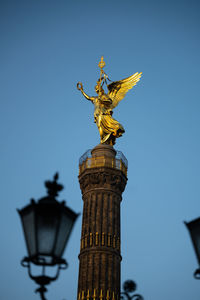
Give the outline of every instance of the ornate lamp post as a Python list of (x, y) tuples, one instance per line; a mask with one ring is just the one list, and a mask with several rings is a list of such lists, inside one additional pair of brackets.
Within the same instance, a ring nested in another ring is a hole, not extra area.
[[(190, 235), (193, 245), (197, 258), (199, 265), (200, 266), (200, 218), (196, 218), (198, 219), (193, 220), (190, 222), (184, 222), (187, 227), (189, 231)], [(200, 279), (200, 267), (194, 272), (194, 276), (196, 279)]]
[[(58, 192), (62, 190), (63, 186), (57, 183), (58, 177), (58, 172), (54, 177), (54, 181), (46, 181), (45, 185), (47, 189), (48, 195), (42, 198), (37, 202), (31, 198), (31, 203), (20, 210), (18, 210), (21, 220), (24, 232), (25, 240), (28, 252), (28, 256), (23, 258), (21, 262), (22, 266), (27, 267), (29, 275), (40, 287), (35, 291), (40, 293), (41, 299), (45, 300), (44, 294), (47, 290), (45, 286), (58, 278), (60, 270), (67, 268), (67, 262), (62, 256), (72, 230), (75, 221), (78, 215), (65, 205), (65, 201), (60, 203), (56, 199)], [(31, 264), (42, 266), (42, 274), (38, 276), (33, 276), (31, 270)], [(44, 268), (50, 266), (57, 266), (57, 270), (54, 277), (47, 276)]]
[(126, 280), (123, 285), (123, 292), (121, 292), (120, 297), (121, 300), (133, 300), (131, 299), (139, 300), (143, 300), (144, 298), (139, 294), (130, 294), (136, 291), (137, 287), (136, 283), (134, 281), (130, 280)]

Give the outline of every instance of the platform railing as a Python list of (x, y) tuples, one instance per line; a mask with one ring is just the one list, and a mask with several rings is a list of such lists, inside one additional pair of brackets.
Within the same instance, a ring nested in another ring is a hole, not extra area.
[(96, 157), (92, 157), (91, 154), (91, 150), (88, 150), (82, 155), (79, 161), (79, 174), (80, 174), (86, 169), (98, 167), (105, 167), (114, 168), (120, 170), (127, 176), (127, 171), (128, 163), (125, 157), (122, 152), (119, 151), (118, 150), (115, 158), (103, 156)]

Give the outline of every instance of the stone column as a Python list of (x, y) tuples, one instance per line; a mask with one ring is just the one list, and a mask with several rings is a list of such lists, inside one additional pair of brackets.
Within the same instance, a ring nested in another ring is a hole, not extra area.
[(122, 159), (116, 157), (116, 152), (112, 146), (100, 144), (91, 151), (91, 157), (85, 156), (80, 163), (79, 168), (79, 181), (82, 194), (82, 198), (84, 203), (83, 210), (81, 242), (81, 246), (79, 258), (80, 262), (79, 268), (78, 297), (79, 300), (87, 299), (88, 300), (93, 299), (120, 300), (120, 266), (121, 262), (120, 247), (120, 205), (122, 198), (122, 193), (125, 188), (127, 180), (126, 174), (127, 167)]

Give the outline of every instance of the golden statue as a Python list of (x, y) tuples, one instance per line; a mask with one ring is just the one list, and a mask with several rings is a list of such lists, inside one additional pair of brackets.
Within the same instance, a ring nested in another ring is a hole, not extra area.
[[(112, 111), (125, 96), (129, 89), (136, 85), (136, 83), (140, 80), (142, 73), (136, 73), (129, 77), (125, 79), (107, 84), (107, 80), (111, 81), (106, 74), (103, 69), (105, 65), (105, 63), (102, 56), (101, 60), (98, 66), (100, 67), (100, 77), (97, 82), (97, 85), (95, 86), (95, 90), (98, 96), (94, 96), (90, 97), (83, 91), (83, 86), (81, 82), (78, 82), (77, 85), (78, 90), (80, 90), (86, 99), (91, 101), (94, 105), (94, 119), (99, 131), (102, 144), (114, 145), (116, 138), (120, 137), (125, 131), (122, 125), (112, 117), (114, 111)], [(104, 83), (107, 87), (108, 91), (107, 95), (104, 91), (103, 87)]]

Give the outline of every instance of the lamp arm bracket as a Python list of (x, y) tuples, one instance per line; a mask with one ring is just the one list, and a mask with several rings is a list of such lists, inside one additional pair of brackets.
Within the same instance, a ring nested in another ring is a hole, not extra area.
[(134, 299), (135, 300), (144, 300), (144, 298), (139, 294), (135, 294), (131, 296), (132, 295), (130, 295), (126, 292), (121, 292), (120, 297), (121, 300), (126, 300), (124, 299), (130, 300)]
[(144, 300), (144, 298), (139, 294), (134, 294), (131, 298), (131, 299), (140, 300)]

